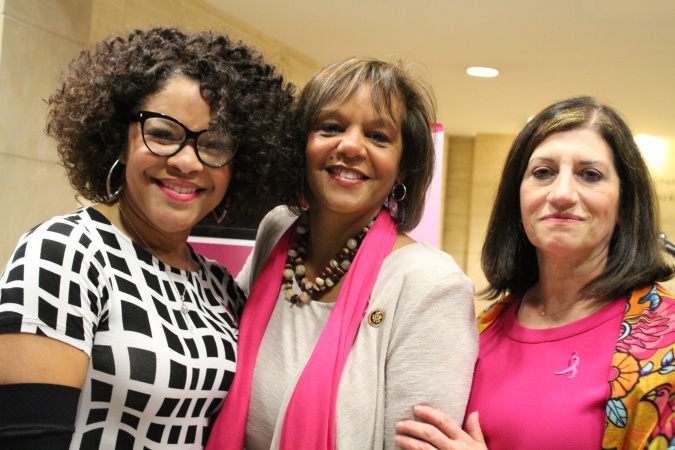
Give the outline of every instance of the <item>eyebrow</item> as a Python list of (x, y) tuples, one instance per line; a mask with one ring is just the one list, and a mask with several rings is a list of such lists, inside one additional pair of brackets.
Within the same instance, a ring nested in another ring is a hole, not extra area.
[[(347, 113), (343, 113), (339, 111), (340, 106), (333, 108), (323, 108), (317, 115), (316, 120), (316, 124), (323, 120), (334, 118), (340, 120), (348, 120), (351, 114)], [(398, 130), (399, 128), (394, 120), (385, 110), (382, 114), (378, 114), (379, 119), (377, 121), (379, 125), (377, 127), (390, 127)]]
[[(584, 166), (589, 166), (598, 165), (606, 167), (609, 167), (608, 164), (603, 161), (599, 160), (582, 160), (577, 163)], [(556, 161), (552, 158), (546, 157), (537, 157), (532, 159), (531, 158), (530, 163), (535, 162), (552, 162)]]

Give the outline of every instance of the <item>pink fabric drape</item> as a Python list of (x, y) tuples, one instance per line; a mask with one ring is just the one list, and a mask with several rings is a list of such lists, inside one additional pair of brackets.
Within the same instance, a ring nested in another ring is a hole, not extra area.
[[(335, 446), (335, 407), (340, 379), (350, 350), (361, 322), (364, 318), (372, 290), (383, 261), (392, 249), (397, 235), (396, 227), (387, 210), (383, 209), (361, 245), (344, 280), (338, 298), (313, 352), (297, 383), (287, 407), (281, 434), (280, 450), (333, 450)], [(253, 372), (259, 347), (279, 294), (282, 270), (294, 235), (295, 226), (291, 226), (273, 249), (252, 289), (241, 320), (237, 369), (232, 387), (212, 431), (206, 450), (229, 449), (243, 449)]]

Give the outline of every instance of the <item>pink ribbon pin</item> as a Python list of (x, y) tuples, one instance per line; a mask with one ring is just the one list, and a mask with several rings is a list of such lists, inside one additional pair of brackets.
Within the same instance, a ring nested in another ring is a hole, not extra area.
[(556, 371), (555, 374), (560, 375), (567, 374), (565, 373), (571, 372), (570, 379), (575, 377), (577, 373), (577, 368), (576, 368), (578, 365), (580, 360), (578, 356), (578, 353), (575, 351), (572, 355), (570, 359), (569, 366), (565, 369), (561, 371)]

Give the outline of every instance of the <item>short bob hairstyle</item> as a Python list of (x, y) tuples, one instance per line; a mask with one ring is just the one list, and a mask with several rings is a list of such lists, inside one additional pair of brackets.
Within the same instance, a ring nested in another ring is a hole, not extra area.
[[(406, 195), (402, 201), (396, 202), (390, 195), (386, 203), (400, 231), (409, 231), (419, 223), (424, 209), (426, 193), (433, 176), (435, 160), (434, 144), (431, 133), (431, 127), (435, 119), (435, 101), (429, 87), (410, 73), (401, 63), (394, 64), (371, 58), (354, 57), (325, 66), (314, 75), (303, 89), (296, 105), (292, 126), (298, 153), (295, 157), (304, 164), (306, 147), (309, 134), (313, 131), (322, 112), (326, 109), (343, 103), (366, 83), (370, 83), (373, 105), (380, 116), (387, 114), (401, 131), (403, 147), (400, 166), (405, 176)], [(298, 192), (291, 207), (297, 211), (302, 200), (302, 193)], [(397, 101), (402, 117), (394, 117), (393, 103)], [(303, 189), (308, 188), (303, 181)]]
[(538, 279), (539, 273), (535, 249), (520, 226), (520, 186), (532, 153), (542, 141), (552, 134), (582, 128), (596, 129), (610, 147), (620, 182), (619, 221), (611, 238), (606, 266), (601, 274), (586, 285), (579, 294), (581, 298), (604, 300), (613, 300), (640, 286), (669, 279), (674, 269), (664, 261), (658, 228), (658, 205), (649, 171), (628, 127), (615, 110), (588, 96), (582, 96), (561, 101), (547, 107), (533, 118), (516, 137), (507, 157), (488, 227), (486, 239), (482, 251), (482, 267), (490, 286), (482, 292), (487, 298), (496, 299), (509, 292), (522, 296)]
[[(137, 111), (150, 96), (158, 92), (176, 76), (185, 76), (198, 81), (215, 114), (209, 127), (227, 131), (238, 143), (231, 183), (217, 211), (229, 205), (226, 223), (245, 218), (251, 208), (259, 208), (261, 200), (274, 196), (279, 189), (272, 183), (259, 183), (260, 179), (283, 179), (283, 174), (270, 176), (272, 169), (279, 170), (278, 158), (288, 158), (283, 149), (284, 137), (283, 122), (290, 112), (294, 87), (285, 83), (274, 67), (265, 62), (260, 54), (240, 42), (232, 43), (227, 36), (211, 32), (184, 33), (176, 29), (158, 27), (145, 30), (132, 30), (128, 37), (116, 36), (94, 44), (80, 53), (71, 63), (60, 88), (48, 100), (49, 110), (47, 133), (56, 139), (58, 152), (73, 188), (83, 197), (94, 202), (107, 202), (106, 177), (113, 164), (125, 151), (131, 114)], [(115, 169), (114, 191), (123, 183), (123, 169)]]

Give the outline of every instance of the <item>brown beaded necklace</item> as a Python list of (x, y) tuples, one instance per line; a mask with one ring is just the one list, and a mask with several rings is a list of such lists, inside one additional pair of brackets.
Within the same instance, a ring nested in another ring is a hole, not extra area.
[[(309, 223), (305, 220), (298, 224), (294, 243), (289, 251), (283, 273), (282, 287), (285, 289), (284, 293), (285, 299), (294, 305), (300, 302), (308, 303), (321, 293), (329, 292), (340, 280), (349, 269), (354, 258), (363, 240), (375, 221), (376, 216), (368, 225), (360, 230), (354, 237), (349, 239), (344, 247), (337, 253), (335, 258), (330, 260), (321, 273), (315, 278), (314, 282), (310, 281), (305, 275), (304, 259), (307, 249), (309, 233)], [(300, 295), (295, 293), (292, 286), (294, 276), (301, 291)]]

